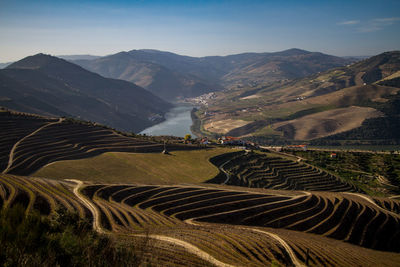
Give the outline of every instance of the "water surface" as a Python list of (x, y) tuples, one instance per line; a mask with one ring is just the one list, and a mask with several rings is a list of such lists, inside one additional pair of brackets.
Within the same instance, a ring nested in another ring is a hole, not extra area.
[(193, 106), (187, 105), (178, 105), (170, 110), (165, 116), (166, 120), (165, 121), (148, 128), (139, 133), (143, 134), (156, 136), (161, 135), (171, 135), (180, 137), (184, 137), (186, 134), (190, 134), (194, 137), (196, 136), (191, 132), (190, 128), (192, 124), (191, 113)]

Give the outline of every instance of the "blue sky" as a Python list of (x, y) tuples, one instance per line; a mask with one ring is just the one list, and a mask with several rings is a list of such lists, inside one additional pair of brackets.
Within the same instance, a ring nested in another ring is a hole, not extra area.
[(83, 54), (104, 55), (141, 48), (157, 49), (192, 56), (225, 55), (246, 52), (274, 52), (296, 47), (311, 51), (318, 51), (339, 56), (360, 55), (372, 55), (391, 50), (400, 50), (400, 0), (381, 0), (337, 1), (331, 0), (265, 1), (204, 1), (152, 1), (148, 0), (126, 1), (85, 1), (4, 0), (0, 0), (0, 62), (12, 61), (41, 52), (54, 55)]

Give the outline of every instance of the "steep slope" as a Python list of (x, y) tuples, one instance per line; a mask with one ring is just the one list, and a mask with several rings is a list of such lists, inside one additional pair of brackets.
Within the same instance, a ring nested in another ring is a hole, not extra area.
[(184, 97), (191, 97), (214, 91), (219, 91), (222, 87), (229, 88), (234, 88), (248, 85), (252, 85), (281, 80), (303, 77), (313, 73), (348, 64), (352, 60), (296, 49), (292, 49), (274, 53), (247, 53), (225, 56), (193, 57), (183, 56), (168, 52), (153, 50), (133, 50), (93, 60), (78, 60), (74, 62), (91, 71), (98, 73), (103, 76), (127, 80), (144, 87), (159, 96), (169, 100)]
[(43, 54), (38, 54), (12, 64), (0, 72), (2, 91), (1, 90), (2, 105), (15, 109), (23, 107), (22, 111), (35, 112), (41, 114), (63, 116), (69, 115), (106, 124), (119, 129), (131, 131), (139, 131), (151, 125), (160, 120), (171, 105), (142, 88), (131, 83), (120, 80), (108, 79), (61, 59)]
[[(357, 63), (312, 75), (305, 78), (284, 82), (271, 83), (256, 87), (236, 90), (220, 95), (209, 103), (209, 107), (196, 113), (203, 122), (203, 132), (213, 132), (213, 128), (208, 127), (230, 119), (248, 122), (244, 126), (233, 129), (227, 134), (244, 135), (255, 135), (261, 137), (274, 136), (273, 140), (294, 139), (314, 139), (354, 129), (358, 127), (367, 119), (378, 121), (382, 118), (371, 119), (378, 116), (384, 116), (384, 120), (389, 117), (394, 118), (397, 109), (393, 108), (398, 98), (397, 94), (400, 89), (397, 81), (400, 68), (400, 51), (393, 51), (384, 53)], [(346, 116), (332, 117), (328, 114), (340, 114), (344, 108), (354, 107), (368, 108), (368, 112), (347, 112)], [(303, 125), (309, 125), (309, 130), (304, 129)], [(392, 121), (386, 125), (393, 125)]]
[[(336, 194), (297, 192), (240, 190), (236, 188), (228, 190), (221, 188), (186, 185), (159, 186), (151, 185), (119, 184), (92, 184), (78, 180), (57, 181), (46, 179), (8, 175), (0, 175), (0, 207), (11, 208), (18, 204), (27, 213), (34, 210), (45, 216), (50, 215), (57, 218), (57, 210), (68, 210), (91, 222), (93, 229), (100, 233), (104, 233), (122, 241), (124, 245), (135, 246), (139, 259), (144, 258), (147, 265), (156, 266), (267, 266), (275, 265), (289, 266), (398, 266), (399, 259), (398, 246), (399, 227), (398, 216), (382, 209), (361, 197), (348, 194)], [(68, 222), (75, 223), (75, 217), (63, 215), (61, 219), (68, 218)]]
[(298, 49), (290, 49), (285, 51), (274, 53), (266, 53), (261, 56), (248, 64), (236, 67), (222, 78), (225, 84), (240, 84), (244, 85), (249, 84), (253, 85), (282, 80), (299, 78), (307, 76), (311, 74), (323, 71), (350, 63), (350, 60), (346, 60), (342, 58), (315, 52), (310, 52)]
[(153, 50), (133, 50), (128, 53), (137, 59), (162, 65), (170, 69), (185, 73), (189, 73), (205, 79), (218, 81), (228, 87), (239, 84), (252, 84), (287, 79), (303, 77), (319, 71), (323, 71), (348, 64), (351, 60), (345, 59), (338, 57), (297, 49), (291, 49), (273, 53), (247, 53), (225, 56), (217, 56), (197, 58), (177, 55), (172, 53)]
[[(95, 156), (107, 152), (129, 152), (133, 153), (160, 152), (165, 148), (163, 144), (137, 137), (122, 135), (113, 130), (97, 124), (69, 119), (40, 117), (40, 116), (23, 113), (17, 113), (5, 111), (0, 111), (0, 124), (2, 131), (0, 133), (0, 171), (4, 173), (10, 173), (23, 175), (32, 173), (49, 163), (62, 160), (81, 159)], [(170, 142), (166, 148), (170, 151), (175, 150), (196, 149), (199, 147), (180, 144), (174, 144)]]
[(177, 73), (161, 65), (155, 63), (137, 60), (134, 56), (127, 52), (121, 52), (116, 54), (93, 60), (78, 60), (73, 62), (89, 70), (97, 73), (105, 77), (120, 79), (132, 82), (147, 89), (156, 95), (167, 100), (174, 100), (178, 98), (193, 97), (213, 91), (219, 90), (221, 87), (201, 79), (193, 75)]

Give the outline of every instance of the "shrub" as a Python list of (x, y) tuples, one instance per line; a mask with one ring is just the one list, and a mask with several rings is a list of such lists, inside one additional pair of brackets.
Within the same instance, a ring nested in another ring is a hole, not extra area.
[(93, 231), (89, 222), (81, 219), (77, 214), (71, 213), (64, 210), (58, 210), (53, 218), (43, 217), (38, 213), (34, 212), (25, 215), (25, 208), (18, 204), (10, 208), (0, 211), (0, 242), (1, 246), (0, 255), (0, 266), (37, 266), (41, 265), (48, 266), (138, 266), (141, 260), (136, 256), (137, 252), (130, 248), (123, 247), (114, 240), (107, 236), (100, 235)]

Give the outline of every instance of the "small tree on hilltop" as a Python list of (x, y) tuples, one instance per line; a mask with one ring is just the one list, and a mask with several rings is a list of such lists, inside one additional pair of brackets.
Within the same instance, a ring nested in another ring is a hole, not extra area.
[(192, 140), (190, 139), (192, 138), (190, 134), (186, 134), (184, 138), (185, 142), (186, 143)]

